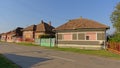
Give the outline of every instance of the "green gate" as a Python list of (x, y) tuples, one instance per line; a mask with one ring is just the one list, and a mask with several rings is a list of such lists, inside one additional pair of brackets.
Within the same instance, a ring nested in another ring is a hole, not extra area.
[(40, 44), (41, 46), (54, 47), (55, 45), (55, 38), (41, 38), (40, 40)]

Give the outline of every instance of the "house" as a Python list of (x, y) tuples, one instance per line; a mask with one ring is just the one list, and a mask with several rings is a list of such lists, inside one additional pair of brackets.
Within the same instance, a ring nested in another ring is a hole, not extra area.
[(15, 32), (14, 31), (10, 31), (6, 33), (6, 42), (13, 42), (13, 37), (15, 34)]
[(53, 31), (54, 28), (51, 24), (51, 22), (47, 23), (46, 23), (42, 20), (40, 24), (36, 25), (35, 38), (36, 39), (40, 38), (41, 35), (54, 35), (56, 33), (54, 32)]
[(35, 35), (36, 25), (32, 25), (30, 26), (29, 26), (23, 29), (23, 39), (24, 41), (33, 42), (35, 38)]
[(7, 38), (6, 33), (2, 33), (1, 36), (1, 41), (5, 42), (6, 40), (6, 36)]
[(41, 35), (54, 35), (55, 33), (53, 31), (54, 27), (50, 25), (52, 24), (51, 23), (47, 24), (49, 23), (46, 23), (42, 20), (40, 24), (34, 25), (29, 26), (23, 29), (23, 37), (24, 41), (34, 42), (35, 39), (39, 39)]
[(24, 28), (18, 27), (17, 28), (13, 30), (6, 33), (6, 42), (17, 42), (22, 41), (22, 29)]
[(105, 48), (106, 36), (106, 30), (110, 28), (109, 27), (105, 25), (95, 21), (83, 18), (78, 18), (80, 19), (76, 19), (70, 20), (66, 23), (60, 26), (55, 29), (56, 33), (56, 40), (58, 47), (74, 47), (84, 49), (100, 49)]

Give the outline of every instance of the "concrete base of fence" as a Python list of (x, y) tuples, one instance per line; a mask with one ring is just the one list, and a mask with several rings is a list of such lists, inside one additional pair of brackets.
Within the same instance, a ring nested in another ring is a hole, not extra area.
[(72, 48), (87, 49), (94, 50), (99, 50), (103, 49), (102, 46), (98, 45), (93, 45), (95, 46), (91, 45), (77, 45), (73, 44), (75, 45), (65, 44), (58, 44), (58, 48), (59, 47)]

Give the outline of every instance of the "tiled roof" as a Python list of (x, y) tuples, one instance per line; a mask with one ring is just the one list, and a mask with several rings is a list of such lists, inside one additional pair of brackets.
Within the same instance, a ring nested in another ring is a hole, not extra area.
[(0, 35), (6, 35), (6, 33), (1, 33)]
[(33, 31), (36, 25), (33, 25), (29, 26), (23, 29), (23, 31)]
[(71, 20), (64, 24), (56, 28), (55, 30), (66, 30), (73, 29), (86, 28), (107, 28), (105, 29), (109, 28), (109, 27), (105, 25), (95, 21), (83, 18), (78, 18), (80, 19), (75, 19)]
[(11, 31), (10, 31), (5, 34), (15, 34), (15, 30)]
[(27, 27), (22, 30), (25, 31), (33, 31), (33, 30), (37, 32), (53, 32), (51, 31), (55, 28), (49, 24), (42, 21), (41, 22), (41, 23), (37, 25), (32, 25)]
[(46, 22), (41, 21), (41, 23), (37, 25), (36, 26), (36, 32), (53, 32), (51, 31), (55, 28), (49, 24), (45, 23)]

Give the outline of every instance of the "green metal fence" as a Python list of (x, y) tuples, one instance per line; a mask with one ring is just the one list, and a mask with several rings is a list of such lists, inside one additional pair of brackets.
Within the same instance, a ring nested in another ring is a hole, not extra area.
[(40, 39), (36, 39), (35, 42), (36, 44), (40, 44), (40, 46), (53, 47), (55, 46), (55, 38), (42, 38)]

